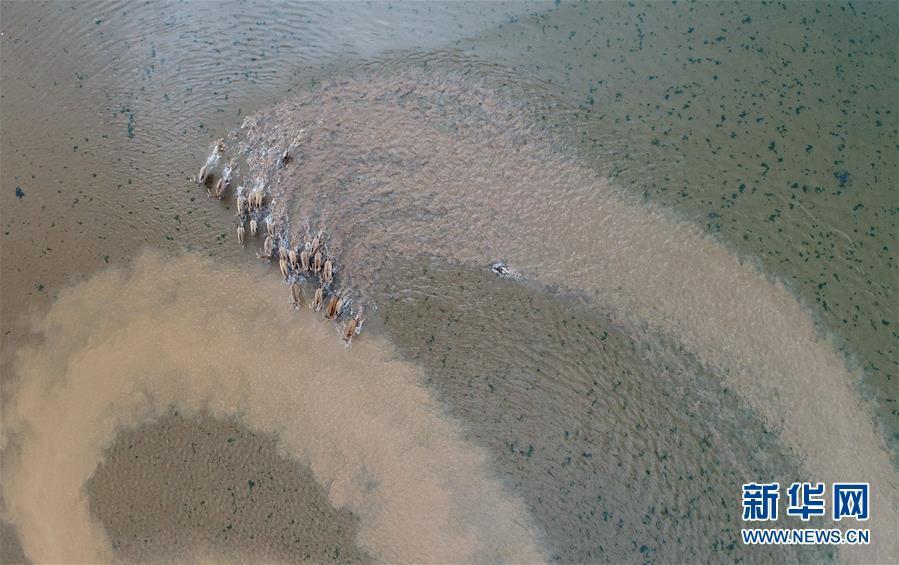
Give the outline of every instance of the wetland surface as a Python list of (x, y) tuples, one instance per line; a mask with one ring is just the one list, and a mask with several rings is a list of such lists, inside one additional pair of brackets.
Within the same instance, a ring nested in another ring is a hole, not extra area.
[[(899, 500), (896, 324), (897, 12), (890, 3), (351, 3), (339, 4), (4, 2), (0, 7), (0, 173), (3, 462), (1, 562), (81, 561), (702, 562), (895, 561)], [(742, 482), (870, 481), (873, 493), (872, 544), (866, 547), (746, 547), (740, 542)], [(333, 287), (365, 312), (364, 331), (345, 348), (338, 326), (305, 307), (294, 310), (276, 264), (256, 258), (265, 234), (237, 245), (237, 187), (266, 194), (259, 221), (278, 225), (277, 244), (296, 246), (320, 229), (336, 268)], [(241, 166), (223, 200), (214, 200), (193, 180), (219, 137), (227, 146), (212, 175), (234, 156)], [(502, 260), (516, 276), (498, 278), (489, 267)]]

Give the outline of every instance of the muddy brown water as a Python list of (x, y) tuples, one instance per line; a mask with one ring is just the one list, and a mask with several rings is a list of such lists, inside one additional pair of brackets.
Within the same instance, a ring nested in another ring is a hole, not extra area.
[[(885, 4), (728, 5), (459, 3), (258, 5), (77, 3), (5, 3), (0, 7), (2, 167), (3, 562), (100, 560), (395, 561), (890, 561), (897, 555), (889, 533), (896, 521), (895, 290), (896, 70), (895, 13)], [(304, 308), (294, 313), (276, 268), (236, 245), (233, 193), (216, 203), (190, 180), (217, 139), (235, 133), (229, 151), (243, 154), (240, 186), (263, 186), (288, 243), (322, 228), (338, 268), (336, 286), (370, 314), (358, 341), (344, 349), (335, 326)], [(739, 543), (739, 483), (774, 480), (870, 480), (874, 490), (873, 545), (863, 549), (747, 548)], [(500, 281), (487, 266), (500, 258), (522, 276)], [(295, 162), (280, 170), (274, 162), (286, 144), (296, 142)]]

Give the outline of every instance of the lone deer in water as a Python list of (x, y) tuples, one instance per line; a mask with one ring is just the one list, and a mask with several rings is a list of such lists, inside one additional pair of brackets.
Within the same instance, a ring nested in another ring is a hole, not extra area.
[(271, 259), (272, 254), (274, 246), (274, 242), (272, 236), (267, 236), (264, 242), (263, 249), (263, 253), (262, 258)]
[(363, 322), (362, 312), (360, 309), (360, 312), (349, 320), (345, 328), (343, 338), (346, 343), (349, 344), (353, 337), (361, 331), (362, 322)]
[(228, 183), (224, 177), (220, 177), (215, 186), (214, 190), (209, 194), (214, 198), (220, 200), (223, 196), (227, 188)]
[(245, 229), (243, 225), (239, 225), (237, 229), (237, 235), (240, 246), (244, 246), (245, 234)]
[(320, 251), (314, 254), (313, 263), (313, 271), (318, 274), (322, 269), (322, 256)]
[(340, 300), (337, 295), (331, 297), (325, 310), (324, 315), (327, 319), (332, 320), (339, 314), (340, 308), (342, 304)]
[(263, 196), (261, 192), (257, 190), (253, 190), (249, 195), (248, 202), (250, 209), (257, 210), (261, 209), (263, 205)]
[(321, 309), (323, 301), (323, 290), (320, 286), (315, 292), (314, 296), (313, 301), (310, 306), (313, 310), (318, 311)]
[(233, 157), (229, 162), (227, 166), (224, 171), (224, 175), (227, 183), (231, 184), (230, 183), (236, 172), (238, 167), (238, 161), (237, 157)]
[(298, 309), (302, 304), (302, 290), (300, 284), (297, 282), (293, 282), (291, 286), (291, 299), (294, 309)]
[(205, 163), (200, 169), (197, 179), (197, 185), (201, 185), (207, 182), (209, 174), (208, 166)]

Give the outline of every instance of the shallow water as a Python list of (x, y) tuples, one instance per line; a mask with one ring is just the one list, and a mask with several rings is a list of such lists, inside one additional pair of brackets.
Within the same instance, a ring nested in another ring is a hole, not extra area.
[[(896, 520), (895, 289), (896, 73), (895, 13), (885, 4), (710, 5), (656, 4), (355, 4), (351, 5), (96, 4), (2, 5), (2, 124), (4, 516), (31, 560), (161, 559), (334, 560), (789, 561), (830, 559), (890, 561), (889, 532)], [(244, 155), (238, 185), (263, 185), (286, 242), (321, 229), (338, 266), (335, 286), (369, 314), (364, 331), (348, 350), (340, 345), (337, 328), (304, 308), (294, 313), (275, 268), (236, 246), (233, 194), (218, 204), (191, 180), (217, 137), (230, 134), (228, 153)], [(773, 479), (870, 480), (874, 485), (873, 545), (865, 551), (749, 550), (739, 544), (739, 483)], [(502, 258), (522, 277), (499, 281), (487, 267)], [(274, 158), (295, 141), (294, 162), (278, 169)], [(133, 450), (158, 464), (142, 472), (128, 459)], [(250, 492), (237, 490), (264, 470), (271, 475)], [(229, 467), (208, 474), (196, 453)], [(221, 435), (241, 436), (242, 461)], [(3, 543), (3, 562), (16, 560), (17, 544)], [(310, 537), (288, 539), (295, 518)], [(138, 477), (145, 490), (121, 494)], [(144, 246), (163, 250), (134, 260)]]
[(715, 505), (753, 476), (773, 473), (783, 482), (800, 475), (797, 464), (745, 404), (684, 351), (649, 335), (635, 341), (615, 323), (571, 297), (553, 297), (524, 285), (499, 280), (490, 273), (474, 272), (428, 260), (406, 265), (386, 281), (381, 302), (384, 325), (403, 353), (426, 368), (429, 386), (447, 406), (451, 415), (467, 423), (469, 438), (489, 447), (511, 490), (525, 500), (541, 529), (548, 533), (554, 559), (562, 562), (633, 561), (822, 561), (831, 558), (830, 552), (750, 549), (732, 542), (741, 523), (729, 504)]
[[(658, 210), (621, 199), (603, 178), (565, 152), (557, 139), (528, 122), (529, 110), (511, 104), (484, 87), (430, 66), (428, 73), (380, 73), (330, 81), (247, 120), (233, 145), (245, 151), (252, 184), (265, 187), (267, 210), (280, 230), (282, 241), (298, 241), (306, 229), (327, 228), (325, 238), (340, 267), (338, 292), (349, 294), (370, 309), (380, 304), (368, 295), (399, 262), (422, 253), (485, 269), (493, 259), (504, 259), (526, 279), (582, 294), (581, 299), (606, 314), (617, 328), (637, 327), (634, 339), (645, 342), (653, 333), (675, 343), (735, 391), (806, 465), (806, 472), (832, 477), (863, 472), (891, 493), (895, 473), (863, 409), (823, 423), (819, 416), (824, 405), (858, 405), (847, 369), (784, 287), (772, 283), (699, 232)], [(480, 307), (503, 327), (516, 328), (521, 324), (503, 318), (507, 303), (499, 300)], [(295, 161), (279, 167), (275, 158), (292, 142)], [(550, 348), (557, 363), (570, 354), (566, 346)], [(670, 361), (657, 360), (653, 371), (661, 380)], [(811, 385), (817, 387), (814, 400), (796, 406)], [(564, 561), (598, 557), (588, 552), (561, 557)], [(836, 455), (861, 449), (855, 461)], [(504, 352), (508, 334), (492, 348)], [(447, 294), (452, 287), (438, 287), (436, 294)], [(560, 393), (550, 389), (543, 393), (554, 399)], [(521, 357), (515, 349), (504, 356)], [(546, 407), (539, 414), (555, 413)]]
[[(32, 328), (45, 336), (44, 345), (20, 350), (17, 369), (23, 381), (5, 415), (7, 424), (25, 434), (3, 486), (9, 513), (19, 528), (27, 555), (38, 562), (102, 562), (114, 558), (114, 542), (92, 516), (110, 516), (109, 510), (92, 511), (83, 489), (119, 429), (135, 428), (167, 415), (172, 408), (186, 415), (233, 416), (253, 431), (277, 435), (281, 454), (305, 463), (334, 507), (346, 509), (361, 520), (355, 542), (380, 561), (429, 562), (483, 559), (530, 562), (542, 559), (529, 518), (519, 501), (506, 495), (490, 473), (481, 447), (463, 441), (457, 422), (440, 418), (440, 411), (421, 384), (419, 368), (393, 359), (390, 343), (371, 335), (347, 349), (328, 328), (330, 322), (285, 307), (276, 278), (262, 276), (255, 300), (232, 300), (242, 285), (241, 270), (191, 256), (173, 258), (149, 254), (138, 259), (132, 272), (110, 270), (61, 295), (46, 317)], [(218, 559), (235, 553), (229, 547), (189, 536), (184, 548), (192, 558)], [(246, 557), (266, 561), (268, 547), (245, 546)], [(183, 466), (157, 471), (186, 479)], [(181, 548), (170, 546), (179, 539), (166, 540), (161, 559)], [(83, 319), (94, 320), (89, 329), (71, 331)], [(330, 509), (314, 518), (326, 520)]]
[[(276, 439), (252, 433), (237, 421), (219, 420), (207, 415), (189, 419), (176, 412), (162, 417), (158, 423), (120, 434), (85, 487), (93, 512), (105, 528), (118, 557), (131, 562), (177, 561), (197, 546), (221, 560), (241, 555), (248, 560), (264, 558), (267, 562), (314, 561), (367, 561), (371, 559), (354, 545), (359, 523), (348, 510), (335, 510), (310, 472), (278, 454)], [(132, 502), (126, 507), (121, 502), (123, 497)], [(164, 469), (178, 469), (177, 473), (164, 473)]]

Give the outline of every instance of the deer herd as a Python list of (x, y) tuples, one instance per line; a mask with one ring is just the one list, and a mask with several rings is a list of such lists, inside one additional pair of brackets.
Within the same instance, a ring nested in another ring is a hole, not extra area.
[[(359, 333), (364, 320), (362, 308), (353, 313), (351, 300), (335, 289), (335, 259), (328, 253), (321, 229), (314, 237), (308, 231), (302, 242), (293, 243), (285, 226), (280, 225), (271, 217), (271, 202), (266, 203), (266, 196), (260, 187), (247, 191), (239, 185), (236, 191), (236, 205), (238, 222), (237, 233), (238, 243), (243, 247), (248, 239), (245, 225), (249, 224), (249, 238), (257, 239), (260, 232), (258, 223), (265, 222), (264, 238), (261, 252), (257, 252), (257, 257), (270, 261), (277, 257), (280, 272), (290, 289), (290, 301), (296, 310), (304, 303), (304, 293), (301, 283), (305, 281), (313, 283), (317, 287), (309, 307), (315, 311), (322, 311), (325, 318), (331, 320), (347, 319), (341, 335), (347, 344)], [(205, 187), (209, 196), (217, 200), (222, 200), (238, 171), (238, 162), (236, 158), (230, 160), (217, 177), (214, 171), (225, 150), (225, 139), (219, 139), (197, 176), (197, 183)], [(283, 152), (277, 161), (281, 168), (291, 161), (290, 149)]]

